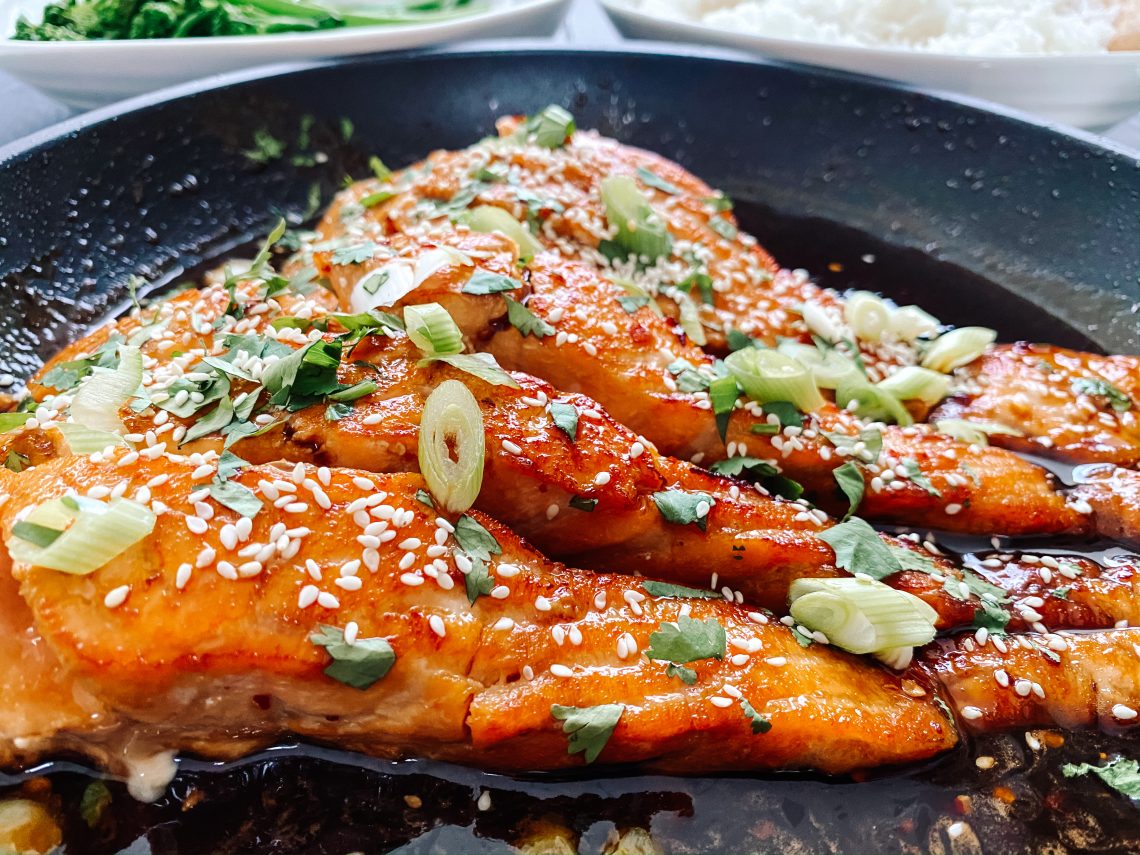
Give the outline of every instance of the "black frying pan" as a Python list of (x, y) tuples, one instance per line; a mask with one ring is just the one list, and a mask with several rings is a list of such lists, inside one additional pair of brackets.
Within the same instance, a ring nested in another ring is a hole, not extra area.
[[(492, 131), (495, 116), (561, 102), (586, 126), (674, 158), (736, 199), (740, 219), (785, 265), (806, 267), (827, 285), (866, 287), (922, 304), (947, 322), (994, 325), (1004, 338), (1031, 338), (1079, 347), (1140, 352), (1140, 169), (1134, 157), (1012, 117), (862, 78), (704, 54), (530, 50), (512, 46), (508, 52), (443, 51), (293, 68), (267, 76), (235, 75), (218, 88), (183, 88), (180, 97), (150, 97), (67, 124), (0, 152), (0, 393), (15, 393), (41, 360), (126, 300), (129, 274), (142, 274), (155, 289), (186, 276), (265, 231), (279, 211), (299, 223), (332, 195), (345, 175), (363, 176), (371, 153), (399, 167), (438, 147), (461, 147)], [(667, 851), (884, 853), (891, 852), (1140, 851), (1140, 811), (1091, 780), (1062, 780), (1058, 765), (1066, 759), (1094, 759), (1100, 750), (1140, 754), (1140, 744), (1076, 733), (1044, 758), (1014, 734), (966, 748), (923, 769), (876, 774), (871, 781), (823, 781), (807, 776), (670, 779), (616, 775), (603, 778), (507, 778), (427, 763), (387, 764), (310, 748), (274, 751), (229, 768), (189, 760), (165, 797), (152, 806), (135, 803), (111, 782), (112, 805), (91, 828), (78, 811), (89, 776), (66, 763), (0, 780), (15, 789), (46, 773), (66, 821), (69, 852), (113, 852), (145, 835), (153, 852), (205, 852), (504, 851), (526, 822), (550, 819), (581, 835), (582, 852), (600, 850), (610, 829), (649, 826)], [(289, 143), (282, 155), (262, 162), (250, 156), (258, 130)], [(972, 759), (983, 752), (999, 758), (993, 771), (979, 772)], [(304, 115), (315, 117), (307, 147), (298, 136)], [(475, 804), (482, 790), (492, 791), (489, 811)], [(956, 820), (970, 825), (955, 839), (947, 831)]]

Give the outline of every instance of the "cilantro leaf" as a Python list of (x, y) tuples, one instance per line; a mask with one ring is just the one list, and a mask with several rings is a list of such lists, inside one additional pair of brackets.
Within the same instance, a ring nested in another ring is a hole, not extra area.
[[(853, 437), (846, 434), (835, 432), (822, 432), (832, 445), (849, 457), (857, 457), (865, 462), (871, 463), (877, 461), (882, 449), (882, 432), (876, 428), (868, 428), (860, 431), (858, 437)], [(862, 442), (862, 448), (857, 447)]]
[(770, 721), (756, 710), (746, 698), (740, 698), (739, 702), (742, 710), (751, 723), (751, 729), (753, 734), (762, 734), (768, 732), (772, 726)]
[(523, 336), (532, 335), (539, 338), (555, 334), (555, 328), (544, 320), (535, 315), (521, 303), (503, 294), (508, 308), (508, 320)]
[(731, 477), (739, 477), (746, 469), (751, 474), (763, 477), (778, 475), (779, 470), (771, 464), (758, 458), (747, 456), (734, 456), (715, 462), (709, 466), (709, 471), (719, 475)]
[(199, 419), (185, 434), (181, 444), (188, 443), (198, 438), (219, 432), (232, 421), (234, 414), (233, 404), (229, 397), (223, 396), (219, 401), (217, 407), (205, 416)]
[(801, 427), (803, 423), (803, 414), (793, 403), (783, 401), (763, 403), (762, 408), (765, 415), (776, 415), (779, 420), (781, 427)]
[(1132, 399), (1118, 388), (1102, 379), (1078, 378), (1072, 381), (1071, 388), (1074, 394), (1106, 398), (1110, 406), (1118, 412), (1127, 412), (1132, 406)]
[(379, 190), (365, 196), (360, 199), (358, 205), (363, 209), (368, 209), (389, 200), (398, 194), (390, 190)]
[(925, 474), (923, 473), (916, 460), (912, 458), (903, 458), (901, 464), (908, 480), (917, 485), (927, 493), (935, 497), (941, 498), (941, 492), (933, 486)]
[(667, 522), (675, 524), (696, 524), (703, 532), (707, 524), (707, 516), (711, 508), (715, 503), (715, 499), (706, 493), (692, 492), (673, 488), (652, 494), (652, 498), (662, 516)]
[(512, 278), (477, 268), (461, 289), (462, 293), (477, 295), (485, 295), (515, 290), (523, 287), (522, 282)]
[(669, 583), (648, 580), (641, 583), (641, 587), (651, 596), (658, 597), (681, 598), (719, 599), (722, 595), (717, 591), (696, 589)]
[(1120, 793), (1133, 799), (1140, 799), (1140, 764), (1137, 760), (1116, 757), (1104, 766), (1095, 766), (1089, 763), (1073, 764), (1065, 764), (1062, 768), (1062, 772), (1065, 777), (1083, 776), (1090, 773), (1094, 774), (1110, 787)]
[(863, 470), (858, 464), (850, 460), (833, 470), (833, 475), (839, 488), (849, 500), (849, 507), (842, 519), (846, 521), (854, 514), (862, 500), (864, 494), (865, 484)]
[(791, 626), (792, 635), (799, 645), (804, 648), (808, 648), (814, 643), (814, 639), (802, 629), (797, 625), (792, 627)]
[(768, 477), (762, 478), (760, 483), (773, 495), (793, 501), (800, 498), (804, 492), (804, 488), (799, 482), (779, 474)]
[(1059, 587), (1050, 591), (1049, 594), (1056, 599), (1067, 600), (1069, 599), (1069, 594), (1071, 590), (1071, 586), (1062, 586), (1064, 587)]
[(711, 381), (708, 386), (708, 393), (715, 417), (718, 431), (722, 441), (725, 441), (730, 418), (741, 392), (740, 388), (735, 378), (731, 376), (724, 376)]
[(562, 730), (569, 736), (568, 747), (568, 754), (583, 753), (586, 764), (594, 762), (609, 740), (624, 711), (624, 704), (604, 704), (591, 707), (578, 707), (555, 705), (551, 706), (551, 715), (555, 719), (563, 722)]
[(463, 514), (457, 521), (455, 525), (454, 537), (459, 546), (468, 556), (485, 561), (489, 561), (492, 555), (502, 554), (501, 546), (492, 534), (476, 520), (467, 514)]
[(662, 623), (660, 629), (649, 635), (649, 646), (645, 652), (646, 657), (652, 660), (661, 660), (682, 664), (711, 658), (723, 659), (726, 652), (726, 633), (722, 624), (714, 619), (698, 620), (682, 614), (676, 623), (668, 622)]
[(245, 517), (254, 517), (263, 508), (263, 503), (253, 492), (238, 482), (228, 481), (220, 482), (216, 480), (209, 486), (209, 494), (215, 501)]
[(836, 566), (852, 573), (862, 573), (878, 581), (902, 570), (897, 558), (875, 530), (861, 518), (854, 517), (821, 532), (818, 536), (831, 546), (836, 556)]
[(480, 596), (487, 595), (495, 588), (495, 581), (490, 575), (487, 561), (475, 556), (470, 556), (472, 567), (469, 573), (465, 574), (465, 589), (470, 604), (474, 604)]
[(671, 195), (676, 195), (681, 192), (678, 187), (645, 167), (638, 167), (636, 171), (637, 177), (646, 185), (662, 191)]
[(339, 421), (351, 414), (353, 407), (352, 403), (335, 402), (329, 404), (326, 408), (324, 416), (325, 420), (331, 422)]
[(687, 685), (695, 685), (698, 676), (696, 671), (682, 665), (671, 663), (666, 667), (666, 676), (675, 676)]
[(519, 389), (518, 383), (505, 370), (500, 367), (492, 354), (484, 352), (470, 354), (457, 354), (433, 357), (421, 360), (421, 365), (433, 361), (439, 361), (444, 362), (479, 379), (492, 385), (500, 385)]
[(262, 382), (270, 395), (269, 403), (295, 412), (316, 403), (340, 387), (337, 376), (343, 348), (340, 340), (328, 341), (318, 339), (295, 351), (290, 355), (268, 365), (263, 372)]
[(902, 570), (912, 570), (929, 574), (936, 571), (936, 566), (933, 558), (915, 550), (893, 544), (887, 545)]
[(310, 634), (309, 639), (312, 644), (325, 648), (334, 661), (323, 670), (326, 675), (351, 687), (362, 690), (367, 689), (384, 677), (395, 663), (397, 657), (387, 639), (381, 637), (371, 638), (357, 638), (351, 646), (345, 641), (343, 629), (321, 624), (317, 632)]
[(578, 409), (571, 403), (554, 401), (550, 405), (550, 412), (554, 424), (568, 436), (572, 441), (576, 441), (579, 418)]
[(633, 314), (639, 309), (648, 305), (651, 298), (647, 295), (639, 295), (630, 294), (618, 296), (617, 300), (625, 312), (629, 314)]
[(431, 495), (424, 489), (421, 488), (416, 491), (415, 496), (416, 500), (430, 508), (435, 508), (434, 501)]
[(985, 628), (992, 634), (1004, 634), (1006, 627), (1011, 619), (1011, 615), (995, 603), (982, 598), (981, 603), (981, 609), (975, 613), (973, 624), (974, 628)]
[(334, 265), (349, 265), (358, 264), (372, 259), (379, 247), (375, 242), (366, 241), (361, 243), (349, 245), (336, 249), (331, 256), (331, 260)]

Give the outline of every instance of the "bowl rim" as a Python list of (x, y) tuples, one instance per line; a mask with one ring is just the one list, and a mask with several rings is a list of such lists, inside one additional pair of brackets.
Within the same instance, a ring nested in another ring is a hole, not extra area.
[(1046, 61), (1052, 63), (1071, 65), (1092, 62), (1128, 66), (1140, 63), (1140, 50), (1108, 51), (1097, 53), (966, 54), (916, 50), (900, 47), (837, 44), (823, 41), (766, 36), (749, 32), (735, 32), (691, 19), (655, 16), (633, 5), (627, 0), (597, 0), (610, 16), (625, 17), (654, 25), (674, 25), (697, 33), (756, 40), (758, 49), (765, 45), (775, 48), (797, 49), (810, 48), (824, 49), (846, 58), (864, 57), (879, 59), (913, 58), (918, 63), (932, 61), (970, 65), (978, 64), (1014, 66)]
[(0, 170), (10, 161), (24, 157), (60, 138), (75, 135), (132, 114), (215, 90), (341, 65), (381, 66), (392, 63), (423, 62), (438, 58), (458, 59), (471, 58), (505, 60), (512, 56), (569, 56), (585, 61), (595, 56), (634, 60), (648, 56), (703, 63), (777, 67), (809, 75), (926, 97), (995, 116), (1048, 133), (1068, 137), (1084, 145), (1125, 158), (1140, 169), (1140, 150), (1080, 129), (1044, 119), (1024, 111), (968, 95), (861, 74), (802, 63), (759, 57), (742, 49), (651, 41), (617, 44), (553, 45), (546, 39), (499, 39), (469, 41), (458, 45), (426, 47), (367, 55), (354, 55), (321, 60), (281, 62), (212, 75), (135, 96), (65, 119), (0, 146)]

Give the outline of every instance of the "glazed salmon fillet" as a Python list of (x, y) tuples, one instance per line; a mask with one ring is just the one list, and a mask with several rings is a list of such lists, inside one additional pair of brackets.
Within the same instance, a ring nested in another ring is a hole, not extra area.
[(931, 419), (952, 418), (994, 423), (1012, 429), (1012, 433), (994, 433), (992, 442), (1010, 448), (1077, 463), (1107, 462), (1134, 468), (1140, 460), (1140, 356), (1101, 356), (1038, 344), (1019, 343), (991, 347), (983, 356), (957, 371), (954, 392), (932, 415)]
[(1080, 485), (1073, 491), (1077, 499), (1085, 503), (1096, 517), (1098, 529), (1110, 537), (1140, 549), (1140, 474), (1137, 470), (1107, 465), (1090, 465), (1078, 468)]
[[(6, 479), (0, 531), (10, 545), (14, 522), (34, 506), (74, 493), (94, 498), (107, 494), (162, 503), (152, 533), (88, 576), (14, 563), (12, 570), (36, 631), (60, 661), (52, 678), (73, 679), (123, 721), (134, 723), (156, 752), (187, 747), (210, 756), (228, 757), (250, 745), (293, 733), (384, 756), (430, 756), (500, 768), (544, 769), (577, 764), (551, 708), (621, 705), (620, 719), (598, 759), (686, 771), (807, 767), (833, 772), (929, 757), (955, 744), (955, 725), (929, 697), (902, 692), (900, 676), (820, 644), (804, 649), (781, 623), (722, 600), (655, 598), (629, 577), (573, 571), (542, 558), (504, 527), (478, 513), (447, 521), (417, 499), (420, 478), (305, 466), (250, 466), (232, 477), (265, 502), (255, 518), (243, 518), (208, 496), (217, 467), (216, 455), (131, 457), (122, 449), (95, 463), (88, 457), (59, 460)], [(692, 663), (699, 676), (691, 685), (666, 674), (665, 663), (641, 656), (663, 624), (689, 619), (724, 629), (726, 652)], [(331, 653), (310, 639), (323, 626), (338, 627), (357, 647), (384, 638), (395, 656), (389, 671), (371, 688), (357, 688), (326, 675)], [(7, 760), (26, 755), (37, 736), (9, 716), (0, 742)], [(477, 569), (462, 533), (478, 526), (488, 553)], [(485, 592), (471, 598), (463, 569), (490, 580)], [(741, 700), (771, 725), (756, 733)], [(24, 666), (3, 668), (4, 680), (22, 679)], [(285, 502), (272, 498), (288, 484)]]

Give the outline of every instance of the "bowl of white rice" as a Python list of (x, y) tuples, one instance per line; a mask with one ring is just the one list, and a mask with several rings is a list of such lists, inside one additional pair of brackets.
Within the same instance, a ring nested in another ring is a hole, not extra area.
[(728, 45), (770, 57), (894, 79), (917, 85), (942, 89), (1004, 104), (1050, 121), (1100, 130), (1140, 112), (1140, 0), (600, 0), (623, 33), (629, 37)]

